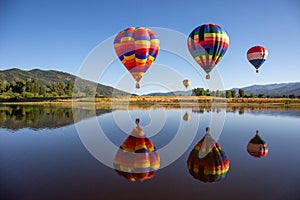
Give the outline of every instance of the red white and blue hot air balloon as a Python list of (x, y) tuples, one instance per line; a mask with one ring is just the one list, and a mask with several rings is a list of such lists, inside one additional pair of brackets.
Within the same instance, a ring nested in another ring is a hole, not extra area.
[(255, 46), (251, 48), (247, 51), (247, 58), (250, 63), (256, 68), (256, 73), (260, 72), (259, 71), (260, 66), (264, 63), (268, 55), (268, 52), (266, 48), (262, 46)]

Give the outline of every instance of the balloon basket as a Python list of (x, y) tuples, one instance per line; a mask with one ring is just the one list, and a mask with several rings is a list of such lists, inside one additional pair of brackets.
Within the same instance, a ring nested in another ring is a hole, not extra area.
[(136, 118), (136, 125), (139, 125), (140, 119), (138, 118)]
[(208, 73), (206, 76), (206, 79), (210, 79), (210, 75)]
[(138, 83), (136, 83), (136, 89), (140, 89), (140, 84)]
[(256, 73), (259, 73), (259, 70), (257, 68)]

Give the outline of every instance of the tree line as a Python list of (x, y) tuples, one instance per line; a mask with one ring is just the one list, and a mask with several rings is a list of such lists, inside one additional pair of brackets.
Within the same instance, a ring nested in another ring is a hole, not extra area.
[(100, 93), (95, 91), (92, 86), (88, 85), (82, 90), (75, 86), (74, 82), (65, 83), (63, 82), (55, 82), (46, 86), (41, 86), (37, 78), (27, 78), (25, 81), (21, 79), (15, 82), (5, 82), (0, 79), (0, 99), (23, 98), (34, 98), (65, 97), (69, 97), (76, 96), (74, 97), (95, 96), (100, 96)]
[[(248, 95), (245, 93), (244, 89), (239, 89), (238, 91), (234, 90), (230, 90), (220, 91), (222, 90), (210, 91), (209, 89), (199, 88), (194, 88), (192, 91), (192, 95), (195, 96), (208, 96), (232, 98), (267, 98), (271, 97), (264, 94), (261, 94), (255, 95), (253, 92)], [(296, 96), (292, 94), (291, 95), (287, 95), (279, 96), (277, 97), (288, 98), (296, 98)]]

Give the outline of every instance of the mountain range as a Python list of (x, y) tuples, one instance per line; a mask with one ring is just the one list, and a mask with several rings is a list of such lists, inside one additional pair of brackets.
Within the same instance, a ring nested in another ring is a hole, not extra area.
[[(126, 92), (116, 89), (112, 87), (86, 80), (71, 74), (64, 72), (52, 70), (47, 70), (35, 69), (27, 71), (15, 68), (4, 70), (0, 71), (0, 80), (8, 82), (14, 82), (20, 80), (20, 79), (25, 80), (28, 78), (37, 78), (41, 86), (47, 86), (52, 84), (56, 82), (63, 82), (66, 84), (70, 82), (74, 82), (77, 81), (79, 89), (84, 90), (86, 85), (92, 85), (97, 84), (97, 92), (100, 92), (100, 94), (109, 96), (114, 95), (132, 95)], [(300, 82), (292, 82), (290, 83), (267, 84), (265, 85), (253, 85), (245, 87), (239, 88), (232, 88), (232, 90), (236, 90), (243, 89), (247, 95), (254, 93), (255, 95), (262, 94), (268, 96), (272, 96), (277, 97), (285, 95), (291, 95), (300, 96)], [(147, 94), (143, 96), (184, 96), (191, 95), (192, 91), (188, 90), (186, 91), (176, 91), (163, 93), (159, 92)]]
[[(300, 96), (300, 82), (292, 82), (290, 83), (280, 83), (276, 84), (258, 85), (254, 85), (246, 87), (243, 87), (244, 90), (247, 95), (249, 95), (252, 93), (256, 94), (254, 95), (263, 94), (267, 96), (272, 96), (276, 97), (286, 95), (291, 95)], [(237, 90), (240, 88), (233, 88), (233, 90)]]
[(92, 85), (97, 84), (97, 89), (96, 91), (103, 95), (111, 96), (112, 94), (115, 95), (132, 95), (128, 93), (114, 88), (109, 86), (104, 85), (87, 80), (81, 78), (71, 74), (64, 72), (52, 70), (47, 70), (35, 69), (27, 71), (16, 68), (11, 68), (13, 69), (4, 70), (0, 71), (0, 79), (4, 82), (15, 82), (19, 80), (24, 80), (24, 81), (28, 78), (33, 78), (31, 79), (37, 78), (40, 86), (48, 86), (56, 82), (63, 82), (66, 84), (71, 82), (75, 82), (75, 78), (76, 80), (76, 85), (79, 89), (83, 91), (87, 85)]
[[(245, 93), (249, 96), (252, 92), (256, 95), (263, 94), (267, 96), (278, 97), (280, 97), (284, 95), (288, 96), (291, 95), (300, 96), (300, 82), (293, 82), (289, 83), (281, 83), (275, 84), (257, 85), (253, 85), (245, 87), (237, 88), (233, 88), (230, 90), (235, 90), (238, 92), (239, 89), (244, 89)], [(190, 90), (186, 91), (176, 91), (163, 93), (159, 92), (146, 94), (143, 96), (186, 96), (191, 94), (193, 92)]]

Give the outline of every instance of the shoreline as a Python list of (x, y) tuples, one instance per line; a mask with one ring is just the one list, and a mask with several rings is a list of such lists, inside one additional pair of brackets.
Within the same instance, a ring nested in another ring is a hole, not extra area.
[(24, 105), (47, 106), (54, 106), (86, 108), (96, 107), (98, 109), (116, 109), (121, 108), (125, 109), (140, 108), (157, 108), (161, 107), (168, 108), (195, 108), (199, 107), (204, 108), (228, 108), (272, 108), (295, 109), (300, 109), (300, 99), (282, 98), (230, 98), (194, 96), (122, 96), (120, 97), (106, 97), (96, 98), (58, 99), (52, 100), (30, 99), (26, 101), (1, 101), (0, 105)]

